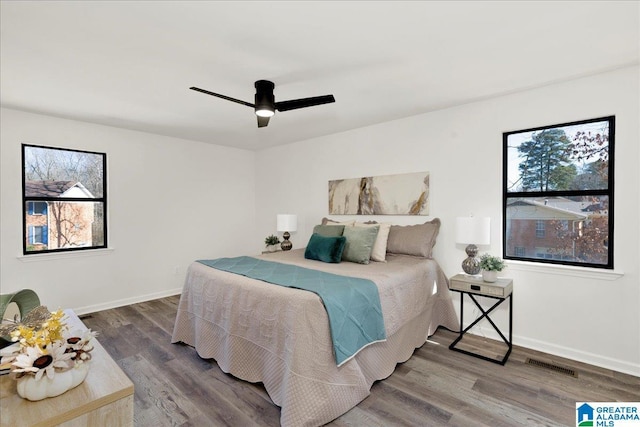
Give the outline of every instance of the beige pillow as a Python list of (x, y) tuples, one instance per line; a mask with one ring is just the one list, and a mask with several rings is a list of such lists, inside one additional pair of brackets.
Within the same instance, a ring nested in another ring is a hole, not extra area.
[(402, 254), (428, 258), (432, 258), (432, 249), (435, 244), (441, 223), (438, 217), (423, 224), (403, 226), (392, 225), (390, 229), (387, 244), (387, 252), (394, 254)]
[(337, 225), (352, 226), (355, 224), (355, 220), (345, 221), (337, 221), (324, 217), (322, 220), (321, 224), (324, 225)]
[(387, 243), (390, 230), (391, 226), (391, 223), (377, 223), (373, 222), (362, 223), (356, 222), (355, 225), (357, 227), (373, 227), (377, 225), (380, 226), (376, 240), (374, 244), (373, 249), (371, 255), (371, 260), (381, 262), (386, 262)]

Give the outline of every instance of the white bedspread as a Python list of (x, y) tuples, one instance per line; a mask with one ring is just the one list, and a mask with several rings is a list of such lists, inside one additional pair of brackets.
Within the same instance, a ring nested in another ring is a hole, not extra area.
[(388, 255), (388, 262), (365, 265), (351, 263), (329, 264), (304, 259), (302, 249), (261, 256), (266, 260), (293, 264), (339, 274), (370, 279), (378, 285), (388, 341), (373, 344), (359, 352), (356, 356), (338, 369), (333, 353), (326, 312), (320, 298), (314, 293), (275, 285), (214, 269), (195, 262), (189, 268), (177, 314), (172, 340), (193, 346), (202, 358), (214, 358), (223, 371), (250, 382), (262, 382), (274, 403), (281, 407), (281, 425), (286, 426), (318, 426), (333, 420), (355, 406), (367, 396), (373, 382), (390, 376), (398, 362), (406, 361), (440, 325), (458, 331), (458, 320), (449, 295), (447, 278), (435, 261), (406, 256)]

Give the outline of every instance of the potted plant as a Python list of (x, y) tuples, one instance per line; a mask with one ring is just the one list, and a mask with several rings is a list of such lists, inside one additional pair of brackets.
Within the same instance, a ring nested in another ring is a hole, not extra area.
[(485, 253), (480, 257), (480, 261), (479, 265), (482, 270), (482, 276), (484, 281), (489, 282), (495, 282), (497, 279), (497, 273), (503, 270), (506, 266), (505, 262), (501, 258), (493, 256), (487, 253)]
[(277, 251), (277, 246), (280, 242), (279, 238), (274, 235), (270, 235), (265, 238), (265, 244), (268, 251), (273, 252)]

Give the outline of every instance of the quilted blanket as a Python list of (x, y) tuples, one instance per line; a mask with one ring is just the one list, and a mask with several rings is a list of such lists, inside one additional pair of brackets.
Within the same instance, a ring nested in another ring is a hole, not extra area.
[(322, 300), (327, 311), (336, 362), (339, 367), (363, 348), (373, 343), (386, 340), (385, 329), (377, 286), (371, 280), (334, 274), (293, 265), (261, 260), (253, 257), (242, 256), (231, 258), (222, 258), (211, 260), (197, 260), (201, 263), (210, 267), (277, 285), (301, 289), (316, 293)]
[(384, 321), (386, 341), (374, 343), (364, 348), (339, 368), (335, 361), (327, 312), (318, 294), (299, 289), (267, 284), (258, 280), (209, 267), (194, 261), (189, 267), (176, 316), (172, 342), (182, 342), (194, 347), (200, 357), (214, 359), (223, 371), (250, 382), (262, 382), (272, 402), (282, 408), (280, 422), (283, 427), (315, 427), (323, 425), (348, 411), (368, 396), (373, 383), (390, 375), (398, 363), (406, 361), (440, 325), (459, 331), (458, 317), (452, 303), (446, 276), (435, 260), (388, 254), (386, 263), (371, 263), (367, 265), (348, 262), (333, 264), (304, 259), (304, 249), (259, 255), (255, 258), (346, 276), (369, 279), (377, 285)]

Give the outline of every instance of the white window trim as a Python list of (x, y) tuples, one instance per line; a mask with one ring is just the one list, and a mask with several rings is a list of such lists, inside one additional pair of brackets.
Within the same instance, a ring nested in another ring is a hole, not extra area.
[(83, 250), (72, 250), (64, 252), (33, 253), (29, 255), (18, 255), (16, 258), (22, 262), (44, 261), (73, 258), (108, 255), (116, 249), (113, 248), (97, 248), (99, 249)]
[[(32, 245), (41, 244), (45, 244), (41, 241), (36, 241), (36, 228), (40, 228), (40, 236), (43, 236), (44, 232), (44, 226), (40, 225), (31, 225), (29, 226), (33, 228), (31, 243)], [(39, 239), (42, 240), (42, 239), (43, 238)]]
[(578, 266), (574, 266), (555, 264), (546, 264), (515, 260), (504, 260), (510, 270), (515, 271), (534, 272), (569, 276), (595, 279), (611, 281), (617, 280), (625, 275), (624, 271), (594, 268)]

